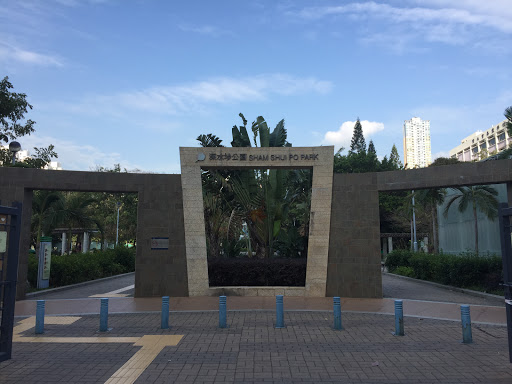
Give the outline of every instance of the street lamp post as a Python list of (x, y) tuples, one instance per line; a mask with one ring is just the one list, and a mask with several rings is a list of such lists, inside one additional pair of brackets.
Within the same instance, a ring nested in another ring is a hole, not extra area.
[(121, 203), (122, 202), (116, 202), (117, 210), (117, 218), (116, 235), (116, 246), (118, 245), (119, 229), (119, 214)]
[(15, 141), (12, 141), (9, 145), (9, 150), (12, 154), (12, 165), (15, 165), (16, 155), (17, 152), (21, 150), (21, 146), (19, 142)]

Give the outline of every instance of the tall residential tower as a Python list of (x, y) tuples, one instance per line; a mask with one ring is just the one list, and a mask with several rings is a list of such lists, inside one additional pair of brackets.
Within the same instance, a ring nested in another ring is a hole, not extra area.
[(430, 120), (423, 120), (417, 117), (414, 117), (410, 120), (406, 120), (404, 123), (404, 156), (405, 168), (409, 169), (419, 167), (426, 167), (431, 164), (431, 152), (430, 129)]

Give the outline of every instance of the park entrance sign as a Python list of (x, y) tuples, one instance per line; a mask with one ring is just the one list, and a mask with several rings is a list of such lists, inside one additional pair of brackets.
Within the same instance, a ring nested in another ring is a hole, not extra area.
[(305, 287), (237, 287), (236, 294), (247, 295), (269, 295), (282, 294), (300, 296), (313, 296), (324, 297), (326, 293), (327, 270), (331, 213), (334, 147), (267, 147), (263, 148), (241, 147), (230, 148), (226, 147), (180, 148), (181, 168), (181, 179), (183, 195), (183, 206), (188, 284), (189, 296), (214, 295), (227, 288), (209, 287), (206, 241), (201, 176), (201, 170), (226, 169), (277, 169), (312, 169), (312, 190), (306, 276)]

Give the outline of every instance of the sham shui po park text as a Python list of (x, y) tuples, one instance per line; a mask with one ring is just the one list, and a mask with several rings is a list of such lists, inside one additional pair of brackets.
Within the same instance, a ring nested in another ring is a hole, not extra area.
[(248, 155), (243, 153), (237, 154), (223, 154), (209, 153), (209, 160), (220, 161), (283, 161), (290, 160), (288, 161), (309, 160), (318, 160), (318, 154), (305, 154), (273, 155)]

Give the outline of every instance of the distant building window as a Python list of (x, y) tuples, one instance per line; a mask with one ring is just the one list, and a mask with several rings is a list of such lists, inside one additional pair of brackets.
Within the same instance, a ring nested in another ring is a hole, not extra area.
[(489, 140), (489, 146), (491, 146), (495, 145), (496, 141), (495, 138), (493, 138)]
[(505, 140), (505, 133), (501, 133), (498, 137), (498, 141), (501, 142)]

